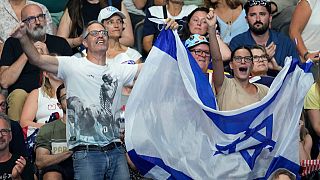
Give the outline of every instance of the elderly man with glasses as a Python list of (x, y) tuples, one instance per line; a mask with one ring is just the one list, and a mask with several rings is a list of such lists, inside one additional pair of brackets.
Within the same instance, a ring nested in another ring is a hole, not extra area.
[[(27, 61), (27, 56), (24, 54), (18, 39), (11, 37), (5, 41), (0, 63), (0, 83), (3, 88), (8, 88), (8, 116), (12, 119), (17, 121), (20, 120), (21, 111), (26, 97), (32, 90), (40, 87), (40, 69)], [(33, 44), (36, 46), (38, 51), (42, 54), (46, 54), (53, 53), (61, 55), (72, 55), (72, 50), (65, 39), (57, 36), (46, 34), (47, 24), (46, 14), (44, 14), (41, 8), (35, 4), (28, 4), (21, 11), (21, 18), (23, 23), (26, 24), (27, 36), (31, 39)]]
[[(83, 35), (83, 44), (87, 50), (87, 56), (79, 58), (76, 57), (40, 55), (27, 34), (27, 24), (22, 23), (20, 27), (11, 35), (19, 39), (28, 58), (29, 62), (48, 72), (57, 73), (58, 77), (63, 80), (66, 86), (67, 102), (67, 111), (66, 128), (68, 149), (73, 151), (74, 179), (129, 179), (129, 172), (125, 154), (125, 150), (120, 141), (120, 122), (118, 122), (119, 116), (116, 112), (121, 108), (121, 91), (124, 86), (132, 84), (139, 74), (142, 65), (114, 64), (106, 64), (106, 52), (108, 48), (108, 34), (103, 25), (96, 21), (88, 23)], [(104, 87), (104, 77), (110, 76), (109, 80), (116, 85), (111, 87), (110, 91), (115, 92), (109, 95), (107, 103), (105, 96), (107, 92)]]
[(4, 180), (8, 180), (25, 179), (23, 180), (33, 179), (33, 175), (31, 166), (23, 156), (20, 156), (16, 154), (12, 154), (9, 150), (9, 144), (12, 139), (12, 135), (10, 121), (10, 120), (5, 113), (0, 112), (0, 179)]
[[(249, 25), (249, 30), (245, 32), (234, 37), (231, 41), (229, 46), (233, 52), (237, 47), (242, 46), (246, 46), (251, 47), (256, 44), (264, 46), (266, 49), (269, 59), (275, 58), (276, 62), (282, 67), (284, 66), (284, 61), (287, 56), (291, 56), (295, 58), (299, 59), (299, 56), (297, 52), (296, 47), (293, 41), (291, 41), (289, 37), (281, 33), (269, 29), (271, 25), (272, 18), (271, 13), (271, 5), (269, 1), (265, 0), (249, 0), (245, 3), (244, 8), (246, 12), (246, 18)], [(276, 67), (272, 69), (277, 69)]]

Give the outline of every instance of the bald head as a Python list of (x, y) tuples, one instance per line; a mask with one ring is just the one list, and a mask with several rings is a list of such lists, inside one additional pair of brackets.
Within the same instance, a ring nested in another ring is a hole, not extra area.
[(44, 14), (42, 10), (38, 5), (34, 4), (29, 4), (24, 7), (21, 12), (21, 16), (22, 22), (26, 23), (27, 27), (27, 34), (34, 42), (39, 41), (40, 41), (44, 42), (46, 34), (46, 26), (47, 22), (46, 21), (46, 14)]
[(25, 6), (24, 7), (21, 11), (21, 19), (24, 20), (30, 16), (36, 16), (40, 14), (44, 14), (43, 13), (42, 9), (37, 5), (35, 4), (29, 4)]

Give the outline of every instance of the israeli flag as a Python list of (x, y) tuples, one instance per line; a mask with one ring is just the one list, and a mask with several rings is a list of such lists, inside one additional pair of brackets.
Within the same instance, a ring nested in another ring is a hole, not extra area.
[(230, 111), (218, 111), (214, 94), (206, 76), (201, 70), (189, 52), (185, 49), (176, 32), (168, 30), (161, 32), (145, 63), (128, 101), (126, 111), (125, 140), (129, 156), (143, 175), (156, 179), (267, 179), (272, 177), (273, 173), (279, 169), (286, 169), (298, 176), (299, 166), (299, 132), (298, 125), (304, 97), (313, 82), (313, 77), (309, 72), (312, 64), (308, 63), (300, 67), (295, 59), (287, 58), (285, 67), (274, 80), (266, 97), (261, 101), (239, 109)]

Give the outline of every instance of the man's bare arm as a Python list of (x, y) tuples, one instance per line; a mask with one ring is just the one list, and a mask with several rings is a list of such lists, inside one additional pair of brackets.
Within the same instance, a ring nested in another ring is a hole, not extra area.
[(36, 150), (36, 164), (39, 169), (41, 169), (45, 167), (47, 167), (51, 165), (57, 164), (65, 160), (71, 156), (73, 152), (72, 151), (68, 151), (56, 154), (50, 154), (50, 151), (47, 149), (42, 147), (38, 147)]

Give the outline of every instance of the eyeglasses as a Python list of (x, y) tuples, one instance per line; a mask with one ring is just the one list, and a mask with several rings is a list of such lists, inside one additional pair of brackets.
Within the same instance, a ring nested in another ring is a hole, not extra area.
[(109, 26), (114, 26), (116, 24), (117, 25), (121, 25), (125, 22), (122, 20), (118, 19), (114, 21), (114, 20), (105, 21), (107, 22), (105, 23)]
[(89, 32), (88, 32), (85, 37), (85, 40), (88, 36), (89, 35), (96, 37), (100, 34), (105, 37), (108, 36), (108, 31), (107, 30), (103, 30), (97, 31), (99, 30), (93, 30)]
[(243, 62), (241, 61), (244, 60), (244, 62), (248, 63), (252, 62), (252, 57), (250, 56), (244, 56), (246, 57), (238, 56), (234, 56), (233, 59), (235, 62), (239, 63)]
[(4, 101), (0, 103), (0, 107), (3, 109), (6, 109), (7, 105), (8, 104)]
[(267, 1), (265, 0), (249, 0), (249, 2), (248, 2), (250, 7), (258, 5), (265, 6), (267, 5)]
[(261, 55), (263, 56), (253, 56), (253, 62), (261, 62), (268, 61), (268, 59), (266, 55)]
[(46, 14), (40, 14), (37, 16), (30, 16), (23, 20), (22, 22), (26, 23), (27, 21), (28, 24), (32, 24), (36, 22), (36, 19), (41, 22), (45, 20)]
[(210, 57), (210, 52), (206, 51), (198, 50), (190, 50), (190, 52), (192, 52), (197, 55), (199, 56)]
[(11, 131), (11, 129), (0, 129), (0, 133), (3, 137), (4, 136), (8, 135)]

